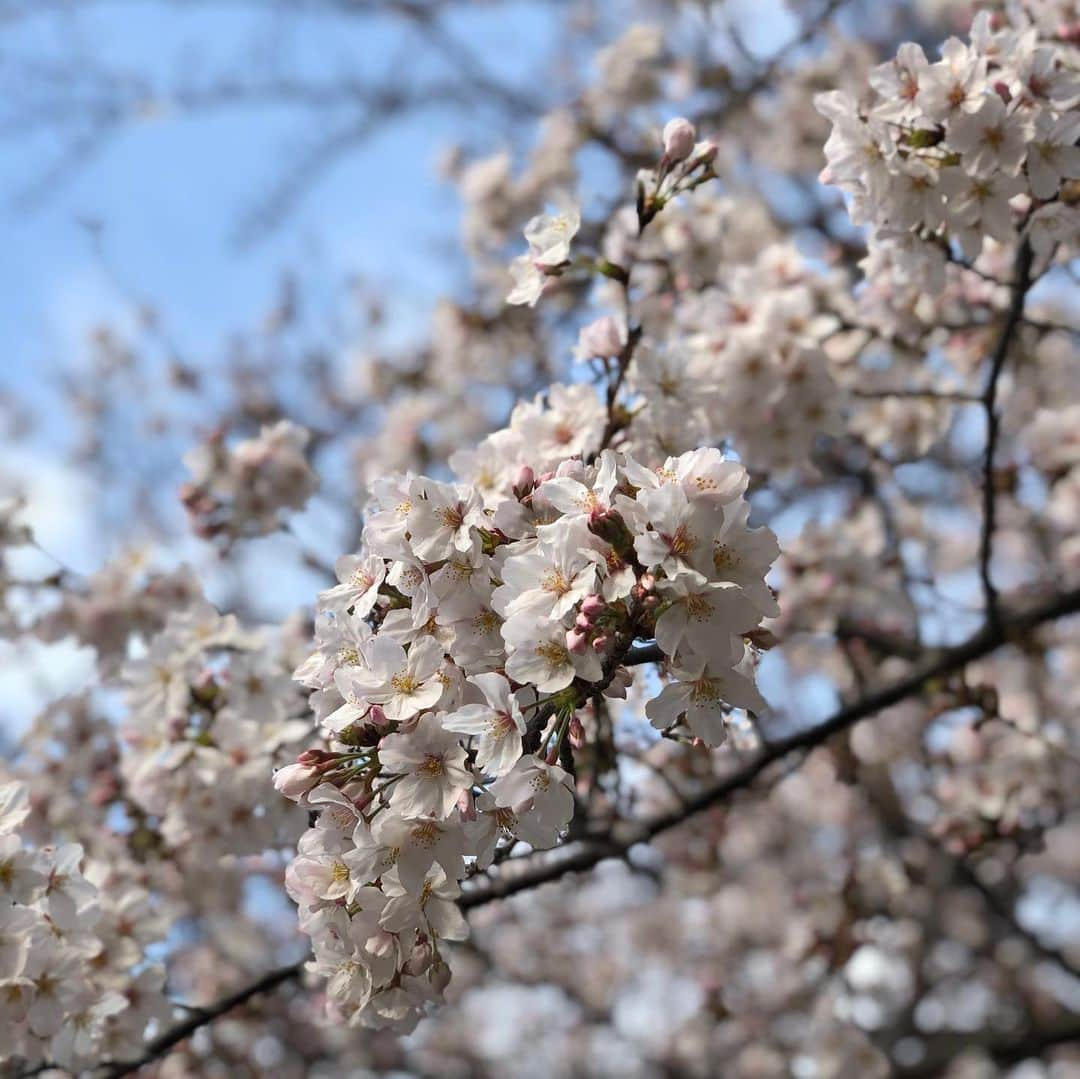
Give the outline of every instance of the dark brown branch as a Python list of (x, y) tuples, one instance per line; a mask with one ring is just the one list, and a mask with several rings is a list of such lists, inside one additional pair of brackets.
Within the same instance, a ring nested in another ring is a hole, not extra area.
[(307, 960), (271, 971), (260, 978), (225, 997), (207, 1008), (195, 1009), (187, 1019), (166, 1031), (148, 1043), (142, 1056), (134, 1060), (107, 1065), (95, 1071), (96, 1079), (117, 1079), (134, 1073), (146, 1065), (163, 1056), (202, 1027), (207, 1025), (256, 996), (274, 989), (299, 977)]
[(936, 1053), (916, 1065), (896, 1068), (892, 1074), (899, 1079), (936, 1079), (944, 1073), (950, 1060), (965, 1049), (981, 1049), (999, 1065), (1006, 1066), (1042, 1056), (1055, 1048), (1080, 1042), (1080, 1020), (1071, 1017), (1059, 1025), (1042, 1029), (1033, 1029), (1018, 1035), (1004, 1038), (995, 1036), (985, 1039), (967, 1032), (955, 1032), (948, 1036), (935, 1038)]
[(996, 522), (995, 457), (1000, 428), (1000, 417), (997, 410), (997, 393), (1001, 374), (1016, 332), (1021, 322), (1027, 293), (1030, 288), (1033, 253), (1028, 241), (1024, 240), (1019, 247), (1015, 262), (1010, 304), (991, 359), (989, 376), (982, 400), (986, 416), (987, 434), (983, 470), (983, 524), (980, 542), (979, 566), (988, 623), (995, 624), (999, 621), (998, 594), (992, 580), (991, 565)]

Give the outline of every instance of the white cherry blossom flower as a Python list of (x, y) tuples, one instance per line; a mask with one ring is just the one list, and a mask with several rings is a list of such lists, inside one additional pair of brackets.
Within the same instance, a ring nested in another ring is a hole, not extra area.
[(721, 745), (726, 739), (726, 715), (732, 706), (760, 712), (766, 708), (765, 702), (755, 687), (751, 676), (735, 667), (734, 662), (744, 663), (742, 642), (733, 642), (734, 650), (725, 663), (710, 663), (703, 658), (687, 657), (686, 666), (672, 668), (673, 681), (668, 683), (657, 697), (646, 703), (646, 714), (654, 726), (666, 730), (683, 717), (691, 732), (710, 746)]
[(511, 808), (518, 819), (515, 828), (518, 837), (537, 849), (545, 849), (555, 845), (559, 835), (569, 822), (574, 813), (574, 798), (572, 780), (566, 771), (535, 756), (528, 756), (520, 759), (509, 773), (496, 780), (489, 788), (497, 806)]
[(507, 774), (521, 754), (522, 739), (526, 726), (519, 704), (506, 678), (496, 673), (473, 675), (467, 680), (482, 693), (485, 703), (467, 703), (442, 719), (443, 726), (448, 730), (474, 736), (476, 740), (476, 764), (478, 768), (495, 777)]
[(365, 556), (355, 555), (344, 555), (336, 560), (335, 569), (339, 584), (321, 593), (319, 599), (327, 608), (343, 610), (351, 609), (355, 618), (361, 618), (369, 613), (378, 599), (378, 589), (385, 576), (385, 564), (382, 558), (370, 554)]
[(635, 537), (634, 546), (641, 563), (647, 568), (661, 568), (669, 577), (709, 560), (713, 547), (713, 536), (720, 530), (724, 518), (721, 510), (698, 503), (692, 503), (681, 485), (667, 484), (638, 492), (635, 504), (628, 504), (627, 509), (636, 514), (640, 525), (639, 534)]
[(738, 584), (764, 617), (776, 617), (780, 611), (777, 601), (764, 579), (781, 551), (774, 533), (767, 526), (751, 530), (747, 525), (750, 509), (749, 503), (741, 500), (724, 507), (723, 524), (713, 535), (709, 557), (698, 567), (711, 579)]
[(660, 584), (658, 589), (667, 603), (657, 620), (655, 634), (657, 642), (666, 655), (675, 656), (685, 643), (697, 656), (722, 662), (728, 658), (732, 650), (732, 639), (752, 630), (760, 622), (761, 614), (738, 584), (708, 582), (701, 574), (688, 572)]
[(468, 927), (455, 901), (460, 895), (460, 888), (438, 865), (428, 872), (419, 891), (407, 888), (390, 872), (384, 881), (383, 890), (388, 898), (380, 919), (382, 926), (391, 932), (399, 934), (411, 929), (421, 929), (439, 939), (450, 940), (465, 940), (468, 935)]
[[(404, 818), (391, 811), (376, 815), (369, 834), (358, 826), (355, 836), (356, 852), (350, 855), (350, 863), (358, 868), (372, 864), (386, 868), (395, 866), (401, 883), (412, 892), (418, 891), (430, 867), (436, 861), (451, 879), (461, 879), (465, 874), (463, 858), (466, 840), (463, 826), (456, 816), (441, 821), (430, 817), (418, 818)], [(367, 875), (360, 871), (361, 878)]]
[(486, 523), (481, 499), (477, 492), (465, 486), (441, 483), (418, 476), (413, 482), (410, 492), (411, 507), (408, 513), (409, 544), (418, 556), (428, 562), (450, 558), (457, 552), (470, 553), (478, 547), (479, 539), (473, 529), (484, 527)]
[(550, 278), (541, 268), (529, 253), (515, 257), (510, 263), (509, 270), (513, 285), (506, 298), (506, 302), (511, 305), (526, 305), (534, 308)]
[(546, 267), (557, 267), (569, 259), (571, 242), (580, 228), (581, 222), (580, 211), (565, 199), (563, 205), (556, 214), (534, 216), (526, 225), (524, 233), (530, 248), (529, 256), (534, 262)]
[(508, 677), (522, 684), (532, 684), (539, 692), (549, 693), (564, 689), (577, 677), (589, 682), (599, 681), (604, 673), (601, 658), (590, 650), (581, 655), (569, 653), (566, 642), (566, 630), (559, 622), (532, 620), (521, 618), (504, 624), (502, 632), (508, 653), (505, 669)]
[(883, 120), (899, 122), (911, 121), (917, 118), (919, 111), (917, 103), (921, 80), (929, 67), (929, 63), (921, 46), (910, 41), (900, 45), (895, 58), (874, 68), (869, 74), (868, 81), (883, 100), (874, 107), (874, 115)]
[(1010, 111), (996, 93), (986, 94), (978, 110), (973, 112), (961, 112), (950, 119), (947, 130), (949, 146), (961, 155), (963, 168), (971, 175), (985, 176), (1002, 171), (1011, 175), (1018, 172), (1025, 158), (1033, 131), (1032, 124), (1021, 111), (1014, 109)]
[(587, 549), (600, 546), (583, 522), (563, 520), (549, 527), (541, 543), (531, 550), (507, 558), (502, 567), (502, 584), (492, 593), (492, 607), (506, 619), (560, 619), (575, 607), (594, 588), (596, 581), (596, 565), (587, 555)]
[(394, 781), (390, 796), (391, 806), (405, 817), (419, 817), (431, 813), (442, 819), (449, 816), (460, 796), (472, 784), (472, 775), (465, 766), (466, 755), (457, 734), (444, 728), (443, 717), (425, 713), (407, 733), (386, 735), (379, 744), (379, 761), (387, 772), (400, 778)]
[(981, 106), (985, 96), (986, 82), (986, 59), (978, 55), (956, 37), (947, 40), (941, 48), (942, 60), (931, 65), (920, 76), (920, 86), (915, 102), (926, 115), (936, 122), (944, 122), (965, 113), (976, 112)]
[(1056, 118), (1044, 112), (1037, 117), (1033, 136), (1027, 149), (1026, 170), (1032, 193), (1037, 199), (1048, 200), (1055, 196), (1062, 180), (1080, 178), (1080, 146), (1076, 146), (1080, 138), (1080, 115), (1070, 113)]
[(443, 694), (444, 685), (439, 675), (444, 653), (439, 644), (432, 638), (421, 639), (412, 644), (407, 652), (401, 644), (384, 636), (377, 636), (365, 650), (366, 667), (338, 673), (357, 699), (379, 704), (390, 720), (406, 720), (435, 705)]

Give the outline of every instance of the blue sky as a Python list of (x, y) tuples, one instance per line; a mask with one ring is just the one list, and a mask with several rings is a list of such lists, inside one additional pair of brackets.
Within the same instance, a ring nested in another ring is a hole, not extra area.
[[(162, 100), (159, 90), (182, 81), (200, 81), (202, 70), (221, 65), (250, 71), (252, 56), (282, 53), (288, 66), (319, 76), (378, 80), (395, 59), (398, 31), (386, 25), (359, 36), (350, 20), (332, 16), (254, 17), (240, 4), (197, 5), (188, 14), (148, 0), (138, 3), (103, 2), (76, 20), (39, 16), (4, 29), (0, 55), (23, 58), (72, 49), (72, 24), (90, 62), (149, 74), (147, 98), (155, 104), (42, 198), (32, 190), (55, 146), (55, 132), (44, 129), (0, 143), (0, 227), (8, 248), (0, 266), (0, 317), (9, 357), (4, 378), (25, 383), (41, 376), (43, 367), (75, 363), (82, 333), (94, 321), (124, 306), (98, 264), (82, 221), (100, 221), (110, 261), (133, 293), (159, 305), (183, 348), (207, 348), (267, 309), (282, 269), (312, 267), (325, 276), (360, 270), (422, 305), (454, 283), (443, 247), (437, 245), (457, 228), (454, 194), (437, 180), (434, 167), (441, 147), (468, 126), (446, 111), (428, 111), (389, 130), (319, 175), (292, 215), (253, 246), (238, 247), (234, 236), (244, 214), (315, 130), (285, 110), (253, 107), (185, 116)], [(551, 17), (521, 3), (504, 19), (467, 18), (465, 34), (494, 69), (522, 63), (522, 40), (538, 56), (550, 36)], [(6, 111), (18, 114), (20, 87), (8, 87)], [(328, 111), (320, 122), (338, 122)]]
[[(341, 121), (346, 114), (322, 109), (316, 124), (297, 122), (299, 113), (259, 106), (186, 115), (169, 105), (166, 89), (203, 85), (211, 72), (302, 71), (312, 78), (380, 82), (412, 64), (437, 78), (437, 64), (400, 48), (402, 25), (319, 13), (320, 3), (261, 0), (184, 0), (97, 0), (73, 5), (78, 15), (47, 13), (68, 6), (55, 0), (23, 0), (22, 7), (38, 14), (5, 23), (0, 33), (0, 124), (26, 121), (24, 63), (57, 56), (82, 56), (73, 81), (87, 99), (94, 85), (87, 73), (100, 68), (135, 73), (144, 84), (146, 106), (93, 156), (42, 195), (35, 183), (56, 153), (56, 130), (52, 122), (36, 123), (28, 134), (0, 139), (0, 229), (7, 246), (0, 268), (0, 318), (8, 354), (0, 384), (41, 379), (44, 370), (76, 363), (82, 335), (97, 318), (119, 314), (125, 305), (98, 265), (83, 222), (100, 221), (110, 262), (131, 293), (158, 305), (182, 348), (206, 349), (259, 316), (271, 301), (281, 270), (298, 268), (333, 278), (355, 270), (376, 278), (415, 309), (456, 286), (462, 267), (445, 243), (456, 235), (458, 208), (453, 193), (435, 175), (438, 153), (453, 139), (490, 151), (504, 142), (494, 114), (433, 108), (392, 127), (319, 174), (293, 213), (254, 246), (238, 247), (234, 237), (244, 215), (306, 141)], [(572, 70), (582, 59), (558, 48), (558, 2), (536, 0), (495, 5), (463, 4), (447, 24), (492, 74), (520, 87), (542, 90), (555, 80), (544, 64), (553, 56)], [(753, 48), (776, 49), (792, 29), (776, 0), (755, 4), (731, 3)], [(613, 5), (599, 6), (611, 35), (625, 29)], [(73, 82), (71, 67), (60, 68), (65, 87)]]

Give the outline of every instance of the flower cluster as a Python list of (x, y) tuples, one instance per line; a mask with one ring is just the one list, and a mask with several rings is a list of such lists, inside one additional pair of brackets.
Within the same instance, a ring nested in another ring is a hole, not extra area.
[[(728, 439), (758, 469), (804, 467), (819, 436), (839, 432), (843, 397), (821, 343), (838, 327), (837, 316), (825, 313), (837, 282), (812, 270), (791, 244), (770, 244), (761, 249), (746, 263), (728, 265), (723, 284), (700, 293), (695, 304), (686, 304), (666, 328), (657, 330), (637, 351), (626, 381), (638, 407), (632, 408), (627, 433), (630, 452), (647, 457)], [(674, 239), (675, 228), (664, 236), (665, 247)]]
[(142, 811), (156, 818), (161, 835), (169, 847), (182, 849), (197, 839), (200, 855), (255, 853), (291, 839), (289, 816), (268, 790), (266, 779), (274, 765), (279, 748), (307, 734), (308, 724), (297, 717), (304, 706), (285, 665), (263, 634), (243, 631), (234, 616), (221, 616), (202, 598), (171, 614), (161, 632), (150, 640), (145, 655), (128, 663), (121, 673), (127, 693), (128, 712), (121, 726), (121, 770), (129, 795)]
[[(554, 846), (574, 812), (574, 749), (583, 733), (575, 712), (596, 696), (625, 696), (636, 641), (654, 639), (670, 665), (670, 680), (647, 710), (652, 723), (665, 731), (681, 724), (710, 746), (723, 742), (731, 708), (761, 709), (749, 635), (779, 608), (764, 579), (779, 550), (770, 531), (747, 527), (746, 471), (715, 449), (669, 458), (655, 471), (608, 449), (591, 465), (577, 456), (539, 474), (526, 462), (510, 484), (480, 487), (403, 475), (375, 485), (361, 552), (338, 560), (339, 584), (320, 595), (317, 650), (298, 670), (331, 748), (309, 751), (276, 775), (277, 787), (318, 814), (288, 872), (287, 884), (315, 950), (313, 969), (329, 978), (328, 993), (338, 1015), (368, 1025), (411, 1026), (426, 1002), (439, 998), (449, 976), (439, 945), (467, 932), (455, 901), (468, 864), (481, 871), (518, 839), (537, 849)], [(535, 440), (536, 461), (544, 460), (543, 439)]]
[(219, 538), (226, 542), (241, 536), (259, 535), (275, 531), (280, 525), (282, 511), (302, 509), (317, 487), (317, 480), (305, 456), (310, 433), (290, 421), (284, 420), (261, 430), (258, 437), (245, 440), (232, 447), (226, 445), (223, 432), (217, 432), (184, 458), (193, 479), (181, 490), (181, 499), (199, 536), (206, 539)]
[[(1080, 229), (1080, 212), (1066, 185), (1080, 176), (1080, 112), (1080, 76), (1064, 59), (1059, 44), (1041, 39), (1037, 26), (1005, 26), (984, 11), (974, 20), (969, 44), (952, 37), (942, 47), (940, 60), (931, 63), (917, 43), (904, 44), (894, 59), (874, 69), (869, 78), (874, 95), (864, 108), (850, 95), (836, 90), (817, 96), (816, 105), (834, 124), (825, 149), (828, 165), (821, 178), (850, 193), (852, 220), (873, 225), (876, 243), (898, 244), (903, 265), (913, 280), (925, 271), (928, 261), (940, 280), (944, 242), (955, 242), (968, 260), (980, 256), (986, 238), (1010, 244), (1022, 228), (1037, 252), (1047, 252), (1060, 240), (1074, 238)], [(924, 274), (921, 285), (933, 284)]]
[(163, 994), (164, 968), (145, 962), (144, 947), (162, 935), (162, 924), (152, 915), (147, 892), (111, 875), (103, 865), (84, 866), (84, 848), (75, 843), (33, 848), (17, 832), (30, 812), (26, 788), (16, 781), (0, 785), (0, 1029), (0, 1064), (16, 1060), (24, 1071), (48, 1063), (75, 1071), (109, 1057), (124, 1059), (136, 1055), (149, 1021), (163, 1019), (171, 1012)]

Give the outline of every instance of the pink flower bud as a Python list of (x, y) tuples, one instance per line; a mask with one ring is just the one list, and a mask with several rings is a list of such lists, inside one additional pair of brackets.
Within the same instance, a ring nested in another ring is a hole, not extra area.
[(424, 941), (415, 944), (405, 966), (406, 972), (414, 976), (424, 973), (431, 965), (434, 955), (430, 942)]
[(319, 772), (313, 767), (297, 763), (282, 767), (273, 775), (273, 783), (276, 789), (285, 797), (295, 801), (300, 801), (306, 793), (312, 789), (319, 780)]
[(579, 655), (585, 653), (587, 646), (587, 638), (579, 629), (575, 628), (568, 631), (566, 635), (566, 647), (570, 653)]
[(578, 750), (584, 745), (585, 739), (585, 731), (580, 719), (576, 715), (571, 718), (568, 730), (568, 737), (572, 746)]
[(590, 619), (583, 611), (577, 615), (575, 622), (575, 628), (579, 630), (583, 633), (588, 633), (593, 627)]
[(367, 717), (368, 723), (378, 728), (387, 726), (389, 722), (381, 706), (374, 704), (370, 708)]
[(716, 143), (711, 140), (707, 140), (700, 145), (697, 160), (703, 164), (708, 164), (714, 161), (718, 153), (718, 147)]
[(617, 321), (611, 316), (605, 316), (582, 328), (579, 335), (577, 350), (578, 356), (584, 359), (594, 357), (608, 358), (619, 356), (624, 346), (623, 333)]
[(581, 613), (591, 620), (594, 619), (606, 609), (607, 604), (601, 595), (594, 593), (585, 597), (581, 605)]
[(309, 748), (300, 753), (297, 759), (296, 763), (302, 765), (313, 767), (318, 766), (325, 766), (332, 763), (337, 759), (337, 755), (321, 749), (313, 748)]
[(663, 140), (664, 154), (669, 163), (677, 163), (686, 159), (693, 151), (696, 140), (696, 132), (694, 126), (687, 119), (680, 117), (669, 121), (663, 129)]
[(515, 495), (519, 500), (532, 491), (536, 485), (536, 478), (534, 470), (527, 464), (521, 467), (513, 485), (513, 491)]
[(352, 785), (348, 785), (343, 791), (350, 799), (358, 811), (365, 812), (375, 799), (375, 792), (369, 789), (359, 791), (352, 794)]

